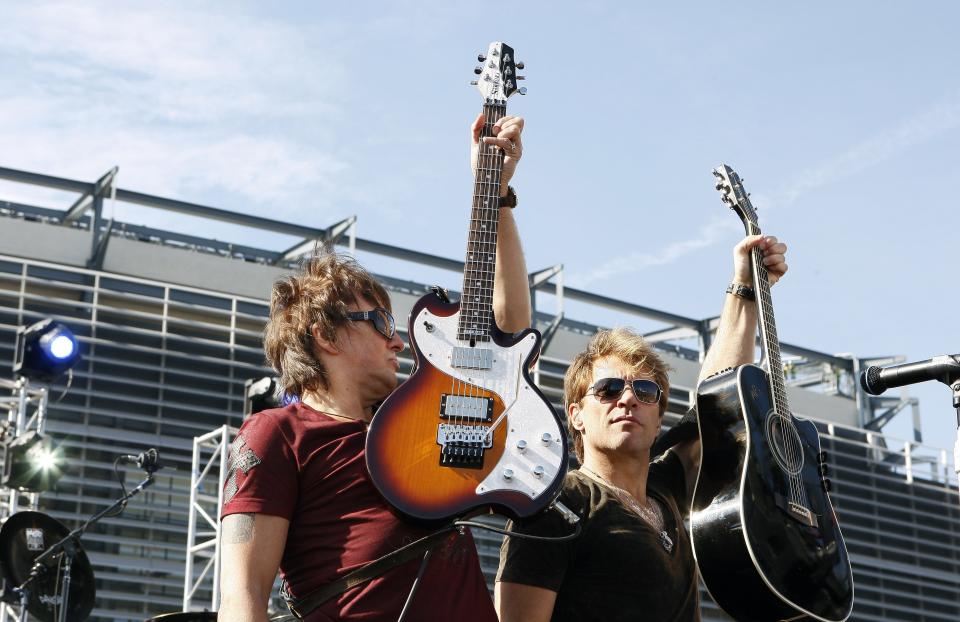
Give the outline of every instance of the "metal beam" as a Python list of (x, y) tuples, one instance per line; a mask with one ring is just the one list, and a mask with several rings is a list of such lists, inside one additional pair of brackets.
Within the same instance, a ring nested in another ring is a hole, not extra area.
[(556, 265), (528, 274), (529, 287), (533, 290), (536, 289), (541, 285), (563, 271), (563, 264), (556, 264)]
[(90, 191), (84, 192), (67, 211), (62, 220), (63, 226), (69, 226), (72, 222), (77, 220), (82, 217), (87, 210), (92, 205), (95, 198), (102, 198), (104, 191), (112, 187), (119, 167), (115, 166), (98, 179), (94, 184)]
[(899, 400), (897, 404), (883, 412), (865, 424), (864, 428), (870, 430), (879, 431), (895, 416), (908, 406), (918, 406), (918, 399), (914, 397), (906, 399)]
[(93, 188), (93, 184), (86, 182), (40, 174), (0, 167), (0, 179), (26, 184), (36, 185), (48, 188), (67, 191), (86, 193), (91, 192)]
[(107, 224), (104, 231), (98, 240), (93, 252), (87, 262), (87, 268), (98, 270), (102, 270), (107, 247), (109, 243), (114, 225), (114, 221), (112, 218)]
[(698, 337), (699, 333), (691, 328), (685, 327), (674, 327), (676, 326), (643, 334), (644, 340), (650, 343), (659, 343), (667, 341), (687, 339)]
[(542, 335), (541, 352), (545, 352), (549, 346), (557, 331), (565, 315), (562, 312), (555, 316), (548, 326), (543, 330)]
[(349, 230), (351, 226), (354, 226), (357, 220), (357, 216), (355, 215), (338, 222), (324, 230), (324, 234), (322, 236), (310, 239), (305, 239), (295, 244), (281, 253), (275, 263), (282, 263), (291, 261), (311, 252), (319, 244), (325, 242), (332, 245), (337, 243), (345, 232)]
[(118, 189), (116, 193), (116, 200), (153, 208), (166, 210), (219, 221), (256, 228), (268, 231), (305, 238), (315, 238), (324, 235), (324, 230), (271, 219), (254, 216), (177, 200), (170, 199), (122, 189)]

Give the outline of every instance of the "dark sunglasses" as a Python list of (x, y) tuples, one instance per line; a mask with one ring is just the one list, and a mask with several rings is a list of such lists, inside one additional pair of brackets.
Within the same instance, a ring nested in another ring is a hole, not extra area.
[[(603, 401), (619, 398), (626, 388), (628, 382), (621, 378), (602, 378), (597, 381), (586, 395), (593, 395)], [(662, 394), (662, 389), (656, 382), (646, 379), (635, 379), (630, 381), (630, 385), (638, 401), (651, 404), (659, 402)]]
[(346, 315), (346, 319), (353, 321), (371, 321), (375, 329), (388, 340), (392, 339), (396, 332), (395, 321), (391, 313), (382, 307), (378, 307), (369, 311), (365, 311), (351, 312)]

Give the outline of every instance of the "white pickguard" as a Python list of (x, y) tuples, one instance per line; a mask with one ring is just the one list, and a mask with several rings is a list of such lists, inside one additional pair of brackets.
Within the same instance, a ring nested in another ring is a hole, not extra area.
[[(511, 348), (503, 348), (492, 342), (477, 345), (494, 350), (491, 369), (459, 369), (452, 366), (453, 347), (466, 345), (457, 339), (459, 312), (448, 317), (435, 316), (427, 309), (422, 309), (413, 322), (413, 337), (424, 355), (421, 364), (430, 364), (447, 375), (498, 394), (505, 407), (505, 415), (499, 424), (507, 429), (505, 450), (500, 461), (476, 489), (478, 495), (500, 490), (513, 490), (534, 498), (543, 493), (556, 477), (565, 463), (563, 432), (550, 408), (523, 376), (524, 364), (537, 342), (536, 335), (531, 334)], [(539, 478), (534, 471), (539, 466), (544, 469)]]

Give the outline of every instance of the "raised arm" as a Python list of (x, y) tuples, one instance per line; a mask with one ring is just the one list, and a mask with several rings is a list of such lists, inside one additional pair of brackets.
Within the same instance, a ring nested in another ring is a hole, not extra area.
[[(758, 314), (756, 302), (733, 294), (726, 294), (716, 336), (704, 359), (698, 382), (714, 373), (724, 369), (754, 362), (755, 357)], [(786, 245), (771, 236), (747, 236), (735, 246), (733, 253), (734, 265), (733, 284), (753, 286), (750, 256), (753, 247), (759, 247), (763, 255), (763, 262), (768, 271), (770, 283), (775, 284), (786, 272), (788, 267), (785, 261)], [(700, 442), (698, 438), (675, 445), (672, 450), (681, 459), (687, 478), (688, 490), (692, 490), (692, 484), (699, 469), (700, 455)]]
[[(758, 314), (756, 302), (729, 293), (725, 298), (715, 339), (707, 353), (700, 371), (699, 381), (720, 370), (753, 362), (755, 358)], [(763, 254), (763, 262), (767, 269), (771, 285), (777, 282), (788, 270), (785, 261), (786, 245), (771, 236), (746, 236), (734, 249), (734, 272), (732, 283), (753, 286), (749, 252), (755, 247), (759, 247)]]
[[(499, 218), (496, 264), (494, 277), (493, 304), (495, 319), (499, 328), (506, 332), (517, 332), (530, 326), (532, 309), (528, 277), (519, 234), (513, 215), (513, 208), (501, 207)], [(495, 145), (504, 151), (500, 189), (500, 197), (507, 197), (508, 185), (514, 174), (522, 153), (521, 135), (525, 121), (520, 117), (504, 116), (494, 125), (493, 130), (496, 136), (483, 138), (486, 143)], [(475, 167), (477, 149), (484, 120), (481, 114), (472, 125), (472, 161)]]
[(221, 523), (221, 597), (218, 618), (219, 622), (268, 622), (267, 609), (271, 591), (280, 564), (290, 522), (284, 518), (263, 514), (242, 513), (227, 515)]

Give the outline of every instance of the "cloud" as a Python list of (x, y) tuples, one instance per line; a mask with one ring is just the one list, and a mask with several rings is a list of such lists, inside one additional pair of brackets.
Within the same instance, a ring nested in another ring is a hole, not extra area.
[[(766, 210), (791, 204), (807, 193), (849, 177), (882, 163), (907, 149), (960, 126), (960, 93), (955, 93), (906, 119), (897, 125), (858, 144), (810, 169), (805, 170), (781, 188), (768, 195), (753, 194), (752, 201)], [(579, 285), (617, 278), (655, 266), (668, 264), (694, 251), (711, 245), (723, 239), (732, 231), (740, 229), (740, 223), (730, 219), (722, 220), (717, 219), (700, 228), (694, 237), (673, 242), (658, 250), (642, 253), (634, 253), (611, 259), (591, 270), (571, 274), (569, 278), (571, 285)]]
[(336, 55), (337, 37), (318, 26), (281, 22), (236, 11), (215, 14), (190, 5), (85, 3), (14, 4), (4, 8), (4, 24), (0, 29), (0, 88), (12, 95), (0, 100), (0, 161), (6, 166), (92, 181), (114, 165), (119, 165), (122, 187), (190, 200), (223, 194), (240, 203), (229, 208), (291, 215), (306, 202), (314, 213), (351, 193), (349, 154), (345, 154), (322, 119), (335, 119), (340, 109), (335, 88), (342, 87), (346, 73)]
[(672, 243), (654, 252), (638, 252), (630, 253), (611, 259), (597, 267), (588, 271), (575, 273), (568, 277), (571, 286), (585, 286), (598, 281), (618, 278), (623, 275), (641, 271), (647, 268), (671, 263), (677, 259), (691, 252), (711, 245), (727, 236), (732, 232), (742, 230), (742, 225), (738, 220), (728, 218), (722, 219), (716, 218), (700, 228), (694, 237)]

